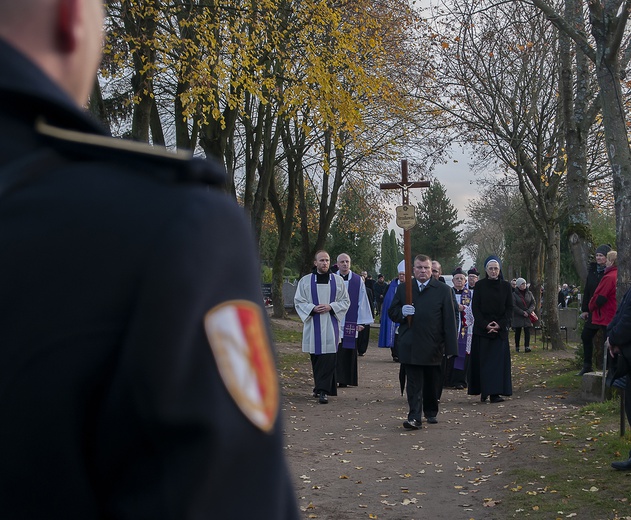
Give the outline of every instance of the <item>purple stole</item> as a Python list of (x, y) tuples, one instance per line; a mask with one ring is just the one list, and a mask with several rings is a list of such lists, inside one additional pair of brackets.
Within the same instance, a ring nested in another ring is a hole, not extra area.
[[(466, 345), (468, 325), (465, 318), (465, 313), (463, 310), (460, 314), (461, 323), (460, 334), (458, 340), (458, 355), (454, 361), (454, 368), (461, 370), (465, 370)], [(471, 297), (469, 289), (465, 286), (461, 294), (460, 304), (467, 306), (469, 306), (471, 302)]]
[[(317, 313), (313, 315), (314, 325), (315, 354), (318, 355), (322, 354), (321, 320), (321, 314)], [(316, 279), (317, 281), (317, 275), (313, 272), (311, 279), (311, 294), (314, 305), (319, 305), (319, 303)], [(331, 274), (329, 275), (330, 285), (330, 303), (334, 302), (336, 297), (336, 284), (335, 277)], [(339, 344), (339, 326), (338, 321), (334, 314), (329, 313), (335, 332), (335, 345)]]
[(345, 321), (343, 333), (342, 348), (355, 349), (356, 347), (356, 342), (357, 324), (359, 304), (359, 295), (361, 283), (360, 280), (360, 276), (353, 273), (349, 273), (348, 287), (348, 291), (351, 303), (345, 317)]

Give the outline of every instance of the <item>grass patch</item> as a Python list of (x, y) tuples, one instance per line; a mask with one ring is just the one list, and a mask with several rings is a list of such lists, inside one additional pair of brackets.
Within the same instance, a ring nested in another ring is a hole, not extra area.
[(274, 342), (285, 343), (295, 343), (299, 345), (302, 343), (302, 331), (297, 331), (272, 325), (272, 334)]
[(527, 354), (512, 354), (512, 371), (514, 386), (520, 390), (536, 388), (548, 388), (560, 391), (580, 391), (581, 378), (576, 376), (573, 358), (565, 352), (545, 351), (537, 349)]
[[(620, 402), (617, 393), (614, 398), (606, 402), (589, 404), (570, 414), (557, 419), (555, 423), (536, 433), (533, 439), (524, 442), (539, 442), (539, 450), (518, 470), (512, 471), (507, 475), (510, 481), (505, 490), (501, 503), (496, 506), (496, 513), (501, 512), (505, 518), (523, 517), (541, 519), (560, 518), (616, 519), (631, 518), (631, 473), (619, 472), (609, 467), (612, 461), (626, 459), (631, 445), (631, 435), (627, 432), (624, 438), (619, 437), (619, 424)], [(575, 375), (576, 368), (572, 357), (559, 355), (546, 351), (533, 351), (534, 356), (519, 356), (512, 366), (521, 384), (521, 388), (544, 387), (553, 392), (573, 393), (580, 392), (581, 378)]]

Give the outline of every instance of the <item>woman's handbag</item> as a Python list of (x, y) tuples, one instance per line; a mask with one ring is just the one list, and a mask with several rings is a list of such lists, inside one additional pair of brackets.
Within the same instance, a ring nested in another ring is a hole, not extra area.
[[(536, 323), (539, 319), (535, 312), (533, 311), (529, 314), (528, 318), (532, 324)], [(519, 294), (527, 310), (528, 306), (528, 305), (523, 295)]]

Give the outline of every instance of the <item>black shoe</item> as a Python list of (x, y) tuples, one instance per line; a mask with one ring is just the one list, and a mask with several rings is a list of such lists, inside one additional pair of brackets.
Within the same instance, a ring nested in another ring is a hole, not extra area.
[(347, 384), (339, 383), (338, 382), (338, 387), (341, 388), (347, 388), (348, 386)]
[(493, 395), (492, 397), (491, 395), (490, 402), (493, 403), (499, 403), (504, 402), (504, 400), (501, 396), (497, 395)]
[(525, 347), (524, 352), (525, 350), (525, 354), (526, 353), (532, 352), (531, 351), (530, 347)]
[(319, 403), (322, 404), (328, 404), (328, 399), (327, 395), (323, 392), (320, 392), (318, 398)]
[(437, 418), (434, 416), (432, 417), (427, 417), (426, 419), (427, 423), (432, 424), (437, 424), (438, 422)]
[(463, 390), (465, 387), (461, 384), (459, 384), (455, 386), (455, 389), (458, 390)]
[(422, 427), (421, 422), (414, 419), (410, 419), (412, 420), (407, 420), (403, 422), (403, 426), (405, 429), (412, 430), (417, 430), (421, 428)]
[(615, 462), (611, 463), (612, 468), (617, 469), (615, 470), (627, 471), (631, 470), (631, 458), (625, 461)]
[(587, 373), (590, 372), (592, 372), (592, 367), (590, 366), (584, 366), (580, 372), (575, 375), (580, 376), (582, 376)]
[(515, 350), (518, 354), (520, 351), (519, 347), (517, 346)]
[(394, 362), (399, 362), (399, 358), (397, 357), (392, 356), (394, 357), (392, 358)]
[(486, 395), (481, 395), (480, 400), (482, 402), (486, 402), (488, 396)]

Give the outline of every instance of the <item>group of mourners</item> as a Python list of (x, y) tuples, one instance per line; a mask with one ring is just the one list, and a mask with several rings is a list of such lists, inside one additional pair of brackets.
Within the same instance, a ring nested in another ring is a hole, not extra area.
[[(398, 277), (386, 285), (381, 278), (374, 284), (388, 287), (375, 290), (376, 309), (372, 308), (364, 277), (351, 271), (351, 258), (345, 253), (338, 256), (335, 269), (331, 271), (330, 258), (326, 251), (318, 251), (315, 256), (313, 272), (299, 280), (294, 301), (296, 310), (304, 324), (302, 350), (310, 354), (314, 380), (313, 396), (322, 404), (328, 403), (328, 397), (337, 395), (337, 388), (358, 385), (358, 336), (374, 322), (373, 313), (381, 313), (378, 347), (391, 349), (392, 359), (400, 364), (401, 391), (406, 391), (409, 412), (402, 426), (409, 430), (421, 429), (423, 420), (431, 424), (438, 423), (439, 404), (443, 388), (467, 389), (469, 395), (479, 395), (482, 402), (499, 403), (512, 394), (509, 329), (515, 330), (515, 349), (518, 353), (523, 329), (525, 352), (530, 352), (530, 329), (537, 320), (534, 298), (525, 279), (504, 280), (499, 257), (489, 256), (484, 263), (485, 277), (481, 279), (475, 266), (465, 272), (459, 267), (453, 273), (453, 290), (442, 279), (440, 264), (426, 255), (417, 255), (413, 262), (413, 276), (406, 276), (404, 261), (398, 265)], [(606, 244), (596, 248), (595, 262), (590, 266), (582, 302), (584, 365), (578, 376), (592, 370), (593, 340), (600, 329), (613, 367), (610, 379), (626, 384), (631, 368), (631, 289), (616, 306), (617, 254)], [(627, 419), (631, 422), (631, 384), (625, 385)], [(628, 460), (611, 463), (618, 470), (631, 470), (631, 451)], [(406, 283), (412, 283), (411, 302), (406, 295)]]
[[(404, 261), (398, 265), (399, 276), (389, 284), (382, 301), (378, 300), (377, 310), (381, 315), (378, 347), (391, 349), (393, 359), (400, 363), (400, 377), (402, 392), (405, 387), (409, 410), (403, 426), (409, 430), (420, 429), (423, 421), (436, 424), (442, 390), (446, 386), (466, 390), (471, 395), (480, 395), (482, 402), (502, 403), (504, 396), (512, 396), (509, 337), (508, 332), (513, 319), (514, 293), (510, 283), (502, 278), (500, 258), (489, 256), (484, 263), (485, 278), (479, 279), (480, 274), (474, 266), (466, 272), (460, 267), (453, 272), (453, 289), (442, 280), (440, 264), (426, 255), (417, 255), (413, 262), (413, 277), (406, 277)], [(337, 388), (358, 385), (357, 355), (357, 339), (362, 329), (373, 323), (373, 314), (363, 278), (350, 270), (350, 255), (342, 254), (337, 257), (336, 273), (332, 271), (330, 256), (326, 251), (317, 251), (312, 272), (299, 280), (294, 299), (295, 308), (304, 324), (302, 349), (310, 355), (314, 379), (313, 396), (322, 404), (328, 403), (329, 397), (337, 395)], [(406, 300), (406, 283), (412, 283), (412, 302)]]
[[(626, 417), (631, 425), (631, 383), (629, 379), (631, 364), (631, 290), (627, 291), (618, 306), (617, 301), (617, 284), (618, 264), (617, 251), (612, 250), (609, 245), (603, 244), (596, 249), (595, 260), (589, 267), (581, 304), (581, 318), (585, 321), (581, 337), (583, 345), (583, 367), (577, 375), (581, 376), (593, 370), (594, 340), (600, 336), (603, 343), (603, 364), (609, 367), (607, 384), (623, 388)], [(612, 462), (611, 466), (618, 470), (631, 471), (631, 451), (627, 460)]]

